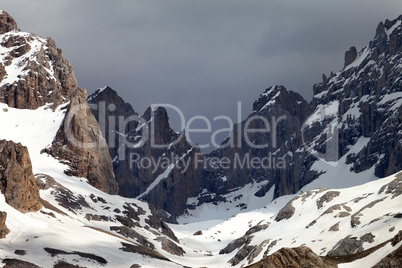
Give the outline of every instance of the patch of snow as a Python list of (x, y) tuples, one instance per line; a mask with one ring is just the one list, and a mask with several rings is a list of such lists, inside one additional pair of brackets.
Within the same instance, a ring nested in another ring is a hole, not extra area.
[[(402, 106), (402, 92), (396, 92), (382, 96), (380, 101), (376, 105), (382, 109), (385, 109), (389, 111), (392, 111), (398, 109)], [(390, 107), (388, 106), (393, 105)]]
[[(27, 75), (29, 71), (26, 67), (28, 66), (29, 62), (36, 61), (36, 57), (40, 51), (42, 47), (44, 47), (45, 40), (41, 38), (35, 36), (34, 40), (28, 43), (32, 49), (22, 56), (13, 59), (10, 65), (5, 66), (6, 74), (2, 81), (0, 83), (0, 87), (8, 84), (12, 84), (20, 80), (23, 76)], [(31, 35), (28, 33), (19, 32), (17, 33), (7, 33), (2, 35), (4, 41), (4, 37), (17, 36), (22, 37), (26, 39)], [(8, 53), (16, 47), (6, 48), (0, 45), (0, 55), (3, 55), (0, 62), (4, 62), (4, 55), (8, 55)]]
[(401, 20), (398, 20), (390, 29), (386, 31), (386, 33), (388, 37), (392, 34), (394, 30), (401, 26), (402, 22)]
[(316, 122), (320, 122), (326, 119), (337, 116), (339, 107), (339, 101), (336, 100), (324, 105), (318, 105), (315, 111), (306, 121), (304, 125), (307, 126), (311, 126)]
[(102, 92), (108, 88), (108, 86), (104, 86), (106, 87), (100, 88), (98, 90), (98, 94)]
[[(204, 203), (193, 210), (188, 210), (188, 214), (181, 216), (177, 219), (179, 223), (185, 224), (194, 222), (214, 220), (217, 219), (227, 219), (238, 213), (258, 209), (268, 204), (272, 201), (274, 196), (275, 186), (271, 187), (269, 191), (262, 197), (258, 197), (254, 195), (260, 188), (268, 183), (266, 180), (258, 183), (250, 183), (243, 187), (235, 190), (225, 195), (226, 202), (218, 202), (218, 204)], [(198, 204), (198, 200), (204, 193), (203, 193), (197, 198), (189, 198), (186, 204)], [(242, 204), (246, 205), (245, 208)]]
[(322, 174), (315, 180), (303, 187), (300, 191), (307, 191), (322, 188), (328, 188), (339, 189), (351, 187), (369, 182), (378, 179), (378, 178), (374, 176), (374, 166), (369, 169), (359, 173), (356, 173), (350, 170), (352, 164), (346, 164), (346, 160), (349, 154), (356, 154), (360, 152), (367, 144), (369, 142), (370, 138), (361, 137), (350, 149), (349, 152), (340, 158), (336, 167), (329, 165), (322, 161), (317, 161), (312, 165), (311, 169), (324, 174)]
[[(264, 106), (259, 110), (262, 111), (266, 109), (270, 106), (274, 104), (275, 104), (276, 100), (275, 99), (279, 96), (281, 92), (279, 90)], [(267, 95), (266, 92), (265, 95)]]

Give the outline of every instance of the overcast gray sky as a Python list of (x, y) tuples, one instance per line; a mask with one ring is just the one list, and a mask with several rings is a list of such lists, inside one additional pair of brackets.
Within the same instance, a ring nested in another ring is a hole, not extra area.
[[(186, 120), (195, 115), (203, 115), (209, 118), (219, 115), (227, 115), (235, 119), (237, 112), (237, 101), (242, 101), (244, 118), (251, 110), (253, 101), (269, 86), (279, 84), (299, 93), (309, 101), (312, 96), (312, 84), (321, 81), (322, 74), (340, 70), (343, 66), (344, 52), (352, 45), (360, 49), (373, 39), (378, 22), (393, 19), (402, 14), (402, 0), (339, 0), (335, 1), (317, 0), (159, 0), (119, 0), (115, 1), (89, 0), (82, 1), (74, 0), (1, 0), (0, 7), (14, 17), (22, 30), (35, 33), (43, 37), (52, 37), (74, 67), (79, 86), (87, 89), (90, 94), (100, 87), (111, 86), (141, 114), (152, 103), (168, 103), (178, 106), (186, 115)], [(170, 111), (170, 117), (175, 117), (174, 112)], [(209, 138), (207, 134), (200, 140)]]

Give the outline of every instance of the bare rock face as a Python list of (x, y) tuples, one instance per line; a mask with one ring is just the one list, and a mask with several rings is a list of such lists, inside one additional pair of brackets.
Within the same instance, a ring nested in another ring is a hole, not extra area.
[(7, 213), (5, 212), (0, 212), (0, 239), (5, 238), (6, 236), (9, 232), (8, 227), (7, 229), (6, 223)]
[(364, 250), (363, 246), (361, 246), (365, 243), (370, 243), (374, 242), (373, 238), (375, 237), (370, 233), (367, 233), (359, 238), (355, 237), (353, 237), (350, 235), (345, 238), (340, 240), (334, 247), (331, 251), (328, 252), (328, 256), (337, 256), (348, 255), (360, 252)]
[(70, 106), (63, 123), (58, 131), (55, 139), (50, 148), (46, 148), (45, 151), (55, 157), (63, 161), (71, 168), (65, 172), (68, 175), (87, 178), (89, 183), (93, 186), (107, 193), (114, 194), (118, 194), (118, 186), (114, 176), (112, 162), (106, 142), (101, 133), (98, 124), (86, 102), (86, 93), (81, 96), (78, 95), (72, 99)]
[(27, 148), (20, 144), (16, 144), (11, 141), (0, 140), (0, 188), (5, 197), (6, 202), (11, 206), (22, 212), (30, 212), (39, 210), (41, 206), (39, 202), (39, 188), (32, 172), (32, 167), (31, 162)]
[[(232, 132), (219, 148), (209, 154), (198, 157), (205, 166), (197, 169), (191, 168), (184, 173), (179, 169), (159, 168), (151, 164), (149, 168), (144, 169), (139, 165), (130, 166), (130, 155), (137, 159), (152, 159), (158, 161), (164, 156), (184, 156), (184, 161), (197, 159), (197, 147), (192, 148), (184, 139), (168, 149), (153, 149), (148, 139), (142, 147), (129, 148), (122, 157), (114, 162), (114, 170), (120, 186), (120, 195), (140, 198), (154, 204), (157, 209), (163, 209), (175, 216), (191, 211), (205, 203), (216, 204), (231, 202), (229, 195), (233, 189), (239, 189), (248, 184), (260, 184), (253, 194), (257, 197), (263, 197), (275, 186), (274, 198), (295, 192), (326, 173), (312, 168), (313, 164), (323, 157), (326, 162), (335, 162), (345, 157), (351, 176), (374, 167), (374, 175), (380, 178), (396, 173), (402, 169), (402, 144), (398, 141), (402, 140), (402, 82), (400, 75), (402, 68), (402, 15), (399, 18), (379, 24), (373, 41), (365, 48), (358, 52), (353, 46), (345, 55), (345, 67), (341, 72), (331, 73), (329, 77), (323, 76), (323, 82), (313, 86), (314, 96), (312, 102), (308, 103), (300, 95), (281, 86), (270, 87), (253, 103), (253, 111), (246, 120), (234, 126)], [(162, 108), (147, 110), (143, 116), (145, 120), (144, 126), (154, 124), (156, 143), (168, 144), (178, 136), (169, 126), (167, 112)], [(142, 137), (141, 128), (127, 126), (131, 133), (127, 132), (130, 143)], [(268, 125), (271, 131), (267, 133), (251, 133), (246, 137), (244, 130), (247, 124), (250, 129), (267, 129)], [(334, 198), (337, 193), (331, 191), (317, 204), (317, 208)], [(368, 142), (357, 153), (350, 149), (367, 137)], [(250, 162), (255, 159), (263, 161), (259, 167), (253, 167)], [(230, 164), (224, 166), (219, 165), (219, 161), (228, 159)], [(280, 217), (290, 217), (293, 211), (289, 210)], [(247, 208), (246, 201), (238, 204), (241, 209)], [(207, 159), (218, 159), (218, 165), (214, 165)], [(109, 94), (102, 93), (104, 101)], [(188, 197), (194, 197), (187, 205)], [(122, 112), (121, 116), (126, 116), (128, 112)], [(350, 64), (358, 60), (358, 65)]]
[(372, 267), (375, 268), (397, 268), (402, 267), (402, 246), (400, 247), (391, 253), (389, 254), (378, 263)]
[(14, 19), (6, 12), (4, 11), (0, 11), (0, 34), (5, 34), (3, 33), (9, 32), (14, 30), (18, 31), (18, 26)]
[(345, 60), (344, 67), (346, 67), (352, 63), (353, 62), (354, 62), (357, 57), (357, 51), (356, 47), (351, 47), (347, 52), (346, 50), (345, 56)]
[(162, 249), (171, 254), (178, 256), (183, 256), (186, 252), (180, 247), (176, 244), (170, 240), (164, 237), (159, 237), (154, 240), (160, 241), (162, 245)]
[[(125, 102), (111, 87), (108, 86), (102, 89), (99, 89), (93, 94), (89, 96), (87, 101), (96, 119), (99, 123), (101, 131), (109, 146), (109, 151), (112, 158), (114, 158), (118, 153), (120, 141), (120, 136), (115, 132), (122, 133), (133, 133), (138, 125), (137, 120), (130, 120), (131, 117), (137, 117), (138, 115), (129, 103)], [(122, 124), (122, 129), (120, 129), (119, 119), (127, 120), (127, 124)]]
[(254, 268), (286, 268), (290, 267), (297, 268), (307, 267), (314, 268), (334, 268), (338, 265), (330, 263), (314, 253), (310, 248), (303, 246), (295, 248), (283, 248), (271, 255), (261, 261), (247, 267)]
[[(207, 164), (205, 184), (204, 188), (211, 192), (211, 195), (219, 197), (225, 191), (241, 187), (251, 182), (266, 182), (254, 196), (263, 197), (275, 184), (275, 197), (295, 192), (314, 178), (314, 174), (302, 181), (299, 177), (295, 178), (294, 174), (299, 174), (309, 166), (303, 164), (304, 154), (295, 152), (302, 142), (300, 131), (302, 125), (310, 112), (309, 104), (298, 93), (288, 90), (283, 86), (273, 86), (266, 89), (253, 104), (253, 111), (244, 121), (235, 125), (229, 137), (222, 143), (221, 147), (207, 155), (207, 158), (231, 159), (229, 168), (223, 167), (214, 168)], [(262, 163), (256, 166), (252, 164), (252, 159), (261, 159)], [(253, 133), (246, 130), (257, 130), (262, 128), (262, 131)], [(219, 178), (226, 176), (227, 180), (221, 183)], [(246, 163), (243, 168), (239, 164), (240, 160)], [(232, 142), (233, 146), (227, 144)], [(297, 153), (297, 157), (292, 157)]]
[(293, 201), (297, 200), (299, 197), (297, 196), (287, 203), (279, 212), (275, 219), (275, 221), (280, 222), (278, 221), (289, 219), (293, 216), (296, 210), (294, 206), (293, 205)]
[(197, 194), (201, 184), (201, 169), (194, 164), (197, 159), (196, 155), (201, 153), (198, 148), (187, 142), (184, 133), (176, 133), (170, 126), (167, 111), (162, 107), (153, 108), (149, 107), (142, 116), (138, 116), (130, 104), (126, 103), (113, 89), (107, 87), (97, 91), (87, 98), (93, 113), (102, 127), (103, 135), (107, 138), (113, 163), (113, 168), (119, 187), (119, 192), (121, 196), (138, 198), (153, 204), (158, 211), (164, 210), (173, 216), (169, 221), (174, 222), (174, 217), (182, 214), (186, 208), (186, 203), (188, 198)]
[[(399, 247), (385, 257), (379, 262), (375, 265), (374, 264), (373, 268), (386, 268), (384, 267), (391, 268), (397, 268), (402, 267), (402, 246)], [(394, 248), (401, 240), (402, 242), (402, 231), (398, 231), (400, 232), (391, 240), (391, 244)]]
[[(13, 18), (7, 13), (3, 11), (0, 15), (0, 46), (11, 50), (6, 56), (4, 61), (0, 66), (0, 101), (14, 108), (29, 109), (35, 109), (49, 103), (53, 109), (72, 98), (78, 92), (83, 90), (78, 88), (77, 83), (72, 66), (69, 63), (64, 57), (61, 49), (57, 48), (56, 43), (50, 38), (44, 39), (32, 34), (20, 32), (17, 27)], [(16, 77), (11, 73), (18, 69), (22, 72)]]

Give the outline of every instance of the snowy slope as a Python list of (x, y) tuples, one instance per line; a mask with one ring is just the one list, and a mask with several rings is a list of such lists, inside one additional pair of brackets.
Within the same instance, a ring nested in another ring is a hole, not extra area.
[[(208, 252), (211, 256), (205, 259), (204, 265), (208, 267), (219, 267), (230, 266), (228, 261), (239, 256), (245, 257), (236, 264), (237, 267), (259, 261), (264, 256), (271, 254), (284, 247), (297, 247), (303, 245), (310, 247), (316, 254), (324, 256), (343, 252), (343, 254), (352, 254), (375, 246), (394, 237), (402, 228), (402, 222), (400, 218), (400, 207), (402, 203), (402, 173), (355, 187), (339, 190), (322, 189), (306, 192), (299, 195), (281, 197), (261, 209), (236, 215), (226, 221), (217, 223), (209, 221), (196, 224), (189, 224), (187, 230), (180, 226), (170, 225), (176, 232), (184, 248), (191, 247), (198, 251)], [(243, 237), (248, 230), (251, 234), (248, 239), (238, 243), (237, 247), (231, 252), (226, 254), (218, 254), (230, 242)], [(376, 263), (396, 248), (388, 245), (381, 250), (371, 255), (370, 263)], [(362, 260), (341, 267), (358, 267), (365, 260)], [(263, 226), (262, 230), (252, 233), (249, 229), (256, 226)], [(288, 219), (278, 220), (284, 215), (282, 211), (288, 211)], [(337, 244), (349, 236), (357, 240), (351, 243), (347, 238), (343, 243)], [(198, 230), (202, 230), (202, 235), (196, 236), (192, 234)], [(186, 265), (190, 265), (192, 260), (189, 253)], [(352, 249), (348, 253), (346, 244)], [(341, 251), (343, 245), (346, 251)], [(294, 206), (294, 213), (290, 208)], [(290, 205), (285, 206), (288, 201)]]
[[(137, 221), (132, 223), (136, 226), (135, 231), (154, 245), (157, 251), (168, 253), (162, 249), (161, 243), (154, 240), (159, 237), (170, 238), (164, 234), (162, 228), (156, 228), (150, 223), (153, 213), (146, 203), (132, 199), (127, 199), (117, 196), (111, 196), (94, 188), (87, 183), (86, 179), (66, 176), (63, 171), (69, 168), (45, 153), (40, 151), (52, 142), (64, 117), (63, 105), (54, 111), (46, 107), (41, 107), (35, 110), (25, 110), (11, 108), (4, 104), (0, 104), (0, 138), (19, 142), (28, 147), (34, 172), (39, 180), (44, 184), (48, 183), (50, 187), (40, 191), (41, 198), (50, 204), (43, 207), (39, 212), (23, 214), (6, 204), (3, 195), (0, 195), (0, 209), (8, 213), (6, 223), (11, 232), (6, 238), (0, 241), (1, 247), (0, 251), (1, 258), (14, 258), (38, 264), (44, 267), (50, 267), (62, 258), (71, 263), (78, 259), (79, 264), (88, 267), (99, 267), (99, 262), (74, 255), (63, 255), (53, 258), (43, 250), (47, 247), (69, 252), (76, 251), (94, 254), (107, 260), (107, 267), (129, 267), (135, 263), (146, 266), (151, 258), (147, 258), (140, 254), (122, 251), (122, 242), (138, 245), (137, 239), (126, 237), (110, 230), (112, 226), (123, 226), (116, 218), (125, 214), (128, 205), (138, 212)], [(152, 258), (152, 267), (169, 267), (174, 265)], [(100, 221), (92, 220), (91, 215), (97, 215), (107, 220)], [(15, 254), (15, 250), (25, 250), (27, 255), (21, 256)], [(52, 185), (51, 180), (47, 176), (53, 178), (58, 185)], [(68, 201), (61, 201), (65, 194)], [(92, 228), (98, 228), (104, 231), (98, 231)]]
[[(11, 232), (6, 238), (0, 241), (2, 258), (18, 259), (49, 267), (62, 260), (86, 267), (129, 267), (136, 262), (144, 267), (174, 267), (178, 264), (186, 266), (225, 267), (232, 266), (228, 262), (241, 253), (245, 245), (254, 251), (253, 258), (240, 260), (236, 266), (255, 262), (283, 247), (306, 245), (312, 248), (315, 253), (325, 255), (333, 251), (339, 241), (350, 235), (360, 240), (364, 235), (370, 234), (368, 242), (364, 242), (356, 250), (367, 249), (392, 238), (402, 227), (402, 222), (397, 218), (402, 203), (401, 186), (401, 174), (374, 181), (357, 187), (339, 190), (315, 190), (297, 195), (281, 197), (269, 204), (272, 195), (268, 195), (264, 208), (236, 215), (226, 220), (213, 213), (211, 218), (221, 218), (221, 220), (202, 221), (203, 214), (199, 217), (200, 222), (186, 225), (170, 225), (179, 239), (180, 244), (173, 243), (182, 248), (183, 255), (175, 255), (165, 251), (159, 238), (164, 237), (172, 241), (160, 228), (154, 228), (149, 222), (152, 213), (147, 204), (137, 200), (108, 195), (92, 187), (82, 178), (70, 177), (64, 174), (65, 166), (46, 154), (41, 154), (41, 149), (51, 143), (65, 113), (61, 108), (54, 111), (42, 107), (35, 110), (24, 110), (11, 108), (1, 103), (0, 110), (0, 138), (11, 139), (28, 147), (32, 160), (34, 173), (43, 186), (40, 192), (41, 198), (51, 204), (43, 207), (39, 212), (23, 214), (8, 206), (0, 194), (1, 209), (8, 213), (7, 225)], [(138, 214), (132, 229), (140, 235), (135, 238), (126, 237), (117, 231), (111, 231), (111, 227), (122, 226), (117, 216), (123, 216), (128, 203)], [(123, 243), (140, 244), (140, 236), (155, 247), (154, 254), (162, 254), (173, 263), (137, 253), (122, 251)], [(252, 235), (247, 245), (240, 243), (238, 248), (226, 254), (218, 254), (233, 241), (244, 236), (253, 226), (261, 226), (260, 230)], [(281, 211), (292, 198), (291, 205), (295, 210), (288, 219), (278, 220)], [(388, 246), (371, 257), (371, 262), (376, 262), (395, 248)], [(68, 202), (62, 201), (65, 188), (69, 190), (67, 197)], [(52, 257), (51, 249), (65, 251)], [(202, 235), (192, 235), (198, 230), (202, 230)], [(211, 209), (205, 206), (205, 213), (211, 213)], [(22, 251), (26, 251), (26, 255), (15, 254)], [(55, 183), (47, 177), (53, 177)], [(253, 250), (259, 246), (259, 252)], [(77, 252), (86, 253), (79, 256)]]
[[(8, 260), (19, 260), (35, 264), (41, 267), (53, 267), (58, 263), (66, 263), (87, 267), (142, 267), (241, 267), (258, 261), (284, 247), (309, 246), (317, 255), (348, 255), (372, 248), (394, 237), (402, 228), (400, 207), (402, 203), (402, 172), (380, 179), (375, 174), (375, 169), (387, 155), (379, 151), (369, 156), (376, 157), (371, 165), (358, 165), (365, 159), (356, 157), (366, 150), (370, 150), (374, 141), (382, 142), (386, 138), (397, 111), (401, 109), (402, 99), (400, 88), (384, 89), (389, 91), (376, 97), (375, 92), (352, 97), (339, 96), (340, 92), (347, 92), (347, 83), (359, 81), (363, 69), (380, 71), (369, 58), (371, 52), (364, 48), (353, 63), (327, 81), (332, 85), (343, 85), (336, 91), (322, 89), (315, 94), (316, 110), (306, 121), (308, 129), (315, 125), (336, 124), (342, 130), (358, 128), (364, 104), (373, 103), (375, 111), (382, 111), (389, 121), (370, 137), (358, 132), (336, 164), (316, 160), (310, 168), (319, 174), (318, 178), (293, 195), (283, 196), (273, 200), (276, 189), (274, 184), (261, 198), (254, 194), (264, 187), (265, 181), (254, 182), (232, 189), (224, 194), (225, 203), (197, 203), (201, 199), (214, 194), (203, 188), (198, 196), (187, 199), (187, 204), (196, 208), (180, 218), (181, 225), (167, 225), (158, 218), (153, 207), (142, 201), (107, 194), (89, 185), (85, 178), (67, 176), (64, 172), (69, 167), (42, 151), (52, 143), (63, 121), (68, 103), (65, 98), (61, 105), (50, 102), (30, 110), (13, 108), (0, 102), (0, 138), (20, 143), (28, 148), (35, 176), (39, 183), (42, 207), (39, 211), (23, 214), (7, 204), (4, 195), (0, 194), (0, 210), (7, 212), (6, 224), (10, 232), (5, 238), (0, 240), (0, 267), (4, 267)], [(45, 40), (33, 35), (13, 31), (2, 36), (3, 41), (15, 37), (24, 39), (29, 45), (29, 51), (5, 64), (7, 74), (1, 82), (0, 87), (6, 87), (23, 81), (33, 64), (44, 64), (49, 82), (56, 80), (51, 60), (42, 62), (37, 56), (47, 49)], [(364, 258), (339, 266), (344, 267), (369, 267), (400, 246), (387, 243), (377, 251)], [(9, 49), (1, 45), (0, 60), (3, 64), (8, 61), (7, 54), (18, 52), (19, 46), (15, 44)], [(145, 194), (155, 189), (170, 173), (169, 168), (148, 187)], [(270, 110), (281, 95), (274, 94), (258, 111)], [(312, 137), (308, 145), (312, 148), (323, 145), (321, 135)], [(398, 22), (386, 31), (388, 41), (401, 26), (402, 22)], [(400, 73), (402, 59), (394, 56), (394, 73)], [(394, 129), (397, 144), (402, 132), (397, 125)], [(349, 105), (338, 118), (340, 106), (346, 101)], [(326, 108), (328, 117), (322, 121), (319, 111)], [(224, 176), (219, 178), (223, 183), (231, 179)], [(303, 149), (304, 143), (295, 152)]]

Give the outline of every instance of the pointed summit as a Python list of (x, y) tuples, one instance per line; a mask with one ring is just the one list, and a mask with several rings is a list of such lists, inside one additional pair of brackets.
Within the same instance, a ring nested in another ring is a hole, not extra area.
[(0, 34), (2, 34), (15, 30), (15, 31), (19, 31), (18, 25), (17, 24), (13, 17), (11, 16), (6, 12), (2, 10), (0, 10)]

